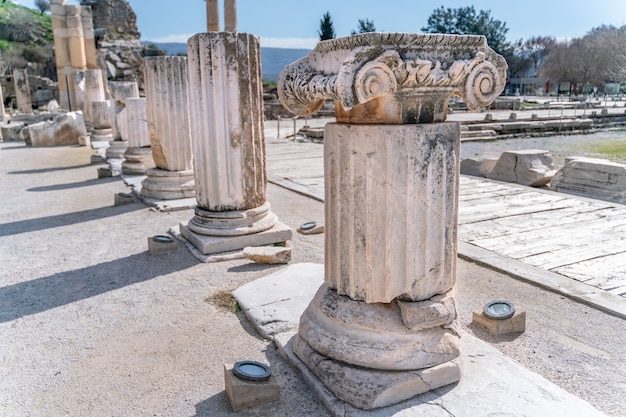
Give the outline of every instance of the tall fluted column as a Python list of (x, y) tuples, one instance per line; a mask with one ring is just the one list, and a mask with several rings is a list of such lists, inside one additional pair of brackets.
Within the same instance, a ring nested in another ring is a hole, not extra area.
[(53, 32), (54, 39), (55, 55), (59, 88), (60, 108), (76, 110), (71, 102), (71, 88), (70, 84), (73, 83), (73, 74), (75, 70), (71, 65), (66, 18), (65, 0), (55, 0), (51, 2), (50, 8)]
[(85, 47), (83, 29), (82, 23), (83, 19), (81, 15), (82, 6), (76, 5), (65, 5), (66, 13), (67, 30), (71, 65), (74, 69), (79, 70), (87, 69), (87, 63), (85, 51)]
[(224, 0), (224, 13), (225, 27), (224, 32), (237, 32), (237, 28), (238, 24), (237, 19), (237, 9), (236, 0)]
[(84, 46), (86, 65), (87, 69), (98, 69), (96, 46), (95, 36), (93, 22), (93, 15), (91, 6), (81, 6), (81, 16), (83, 32)]
[(147, 178), (142, 182), (141, 193), (143, 197), (166, 200), (196, 197), (192, 159), (193, 157), (189, 121), (189, 109), (187, 79), (187, 57), (150, 57), (144, 59), (144, 73), (146, 96), (148, 127), (152, 150), (152, 156), (157, 167), (146, 171)]
[[(193, 148), (197, 198), (196, 215), (181, 229), (182, 233), (206, 254), (240, 249), (252, 242), (258, 245), (284, 241), (291, 237), (291, 230), (278, 224), (277, 218), (265, 198), (266, 183), (262, 93), (259, 38), (251, 34), (224, 32), (211, 32), (194, 35), (188, 42), (190, 120)], [(205, 236), (241, 237), (247, 235), (254, 236), (247, 239), (225, 239), (213, 248)]]
[(454, 123), (435, 123), (445, 121), (449, 96), (454, 94), (463, 98), (469, 108), (476, 109), (489, 105), (503, 90), (506, 79), (506, 61), (489, 48), (483, 36), (427, 35), (397, 33), (371, 33), (322, 42), (306, 57), (286, 67), (280, 76), (278, 93), (284, 106), (301, 116), (315, 113), (327, 98), (335, 99), (337, 123), (326, 125), (324, 138), (325, 192), (325, 282), (301, 317), (298, 334), (293, 341), (294, 352), (319, 379), (340, 399), (356, 407), (367, 410), (386, 406), (457, 381), (461, 376), (454, 290), (456, 279), (457, 236), (457, 210), (460, 156), (460, 127)]
[(219, 7), (218, 0), (206, 0), (207, 25), (207, 32), (219, 32), (220, 30)]
[(93, 124), (92, 119), (92, 110), (93, 108), (92, 103), (96, 101), (104, 101), (106, 99), (102, 77), (101, 70), (97, 69), (89, 69), (84, 71), (85, 83), (85, 96), (83, 104), (84, 106), (84, 111), (85, 121), (90, 124)]
[(16, 98), (16, 103), (18, 111), (23, 114), (33, 114), (32, 101), (29, 82), (28, 78), (28, 74), (27, 70), (18, 69), (20, 70), (14, 70), (13, 74), (13, 78), (15, 90)]

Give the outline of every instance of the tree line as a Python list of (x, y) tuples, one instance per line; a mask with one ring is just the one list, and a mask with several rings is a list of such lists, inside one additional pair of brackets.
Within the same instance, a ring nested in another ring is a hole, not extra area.
[[(583, 37), (559, 41), (551, 36), (535, 36), (525, 40), (508, 41), (507, 34), (509, 30), (505, 22), (494, 18), (489, 10), (477, 10), (472, 6), (453, 8), (445, 8), (441, 6), (433, 11), (421, 31), (425, 33), (465, 34), (484, 35), (490, 47), (503, 56), (509, 65), (508, 76), (512, 78), (531, 76), (543, 77), (554, 83), (571, 83), (574, 94), (590, 92), (595, 88), (602, 91), (608, 83), (621, 83), (626, 90), (626, 27), (602, 26), (592, 29)], [(332, 39), (336, 36), (330, 12), (326, 12), (320, 21), (319, 40)], [(358, 27), (350, 34), (376, 32), (375, 24), (371, 19), (358, 20)]]

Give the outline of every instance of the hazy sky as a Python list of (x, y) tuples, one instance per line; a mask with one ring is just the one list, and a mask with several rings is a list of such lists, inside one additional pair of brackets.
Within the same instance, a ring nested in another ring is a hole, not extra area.
[[(454, 0), (443, 1), (423, 0), (237, 0), (238, 9), (239, 31), (259, 35), (263, 46), (302, 48), (312, 48), (318, 40), (317, 33), (322, 15), (329, 10), (338, 37), (349, 35), (351, 30), (356, 29), (359, 19), (369, 19), (374, 21), (377, 30), (391, 32), (419, 32), (434, 9), (440, 6), (457, 8), (469, 5), (468, 1)], [(475, 0), (473, 4), (477, 10), (490, 10), (493, 18), (504, 21), (509, 29), (508, 40), (514, 40), (539, 35), (567, 38), (582, 36), (592, 28), (604, 24), (619, 26), (626, 25), (626, 0)], [(201, 0), (129, 0), (138, 17), (138, 26), (144, 40), (163, 42), (185, 42), (193, 34), (206, 31), (205, 1)], [(13, 0), (11, 1), (33, 7), (34, 0)], [(67, 4), (78, 4), (79, 0), (69, 0)]]

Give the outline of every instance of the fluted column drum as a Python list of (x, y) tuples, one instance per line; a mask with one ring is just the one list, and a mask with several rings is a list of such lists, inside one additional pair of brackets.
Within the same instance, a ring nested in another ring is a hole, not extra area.
[(408, 125), (353, 125), (336, 123), (327, 125), (325, 133), (325, 185), (326, 191), (325, 280), (338, 294), (369, 303), (388, 303), (395, 299), (410, 301), (420, 301), (450, 291), (455, 283), (456, 260), (457, 198), (459, 163), (459, 126), (453, 123)]
[(143, 147), (150, 146), (150, 139), (148, 131), (146, 104), (146, 99), (142, 98), (127, 98), (125, 111), (126, 115), (125, 120), (125, 131), (123, 137), (129, 141), (129, 147)]
[(213, 212), (256, 209), (265, 203), (266, 180), (263, 122), (263, 111), (259, 37), (243, 33), (200, 33), (188, 40), (190, 117), (198, 207)]
[(101, 70), (97, 69), (88, 69), (84, 71), (85, 81), (84, 119), (93, 124), (92, 115), (93, 108), (92, 103), (96, 101), (104, 101), (106, 98), (104, 90), (104, 85)]
[(189, 120), (189, 110), (187, 80), (187, 57), (150, 57), (144, 59), (144, 71), (148, 127), (154, 161), (158, 168), (169, 171), (187, 171), (192, 170), (192, 150)]

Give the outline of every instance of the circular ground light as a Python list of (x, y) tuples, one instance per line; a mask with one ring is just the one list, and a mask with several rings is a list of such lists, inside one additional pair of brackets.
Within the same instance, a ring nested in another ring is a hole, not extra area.
[(252, 361), (243, 361), (235, 363), (233, 370), (234, 374), (238, 377), (245, 380), (254, 381), (265, 381), (269, 379), (271, 375), (271, 371), (268, 366), (258, 362)]
[(513, 316), (515, 312), (515, 308), (514, 304), (508, 301), (500, 300), (495, 300), (497, 301), (492, 301), (486, 304), (484, 308), (484, 315), (491, 319), (502, 320), (507, 319)]
[(171, 243), (173, 242), (173, 238), (169, 236), (163, 235), (157, 235), (152, 237), (153, 241), (160, 243)]
[(310, 222), (307, 222), (300, 225), (300, 230), (310, 230), (316, 227), (317, 223), (314, 221)]

